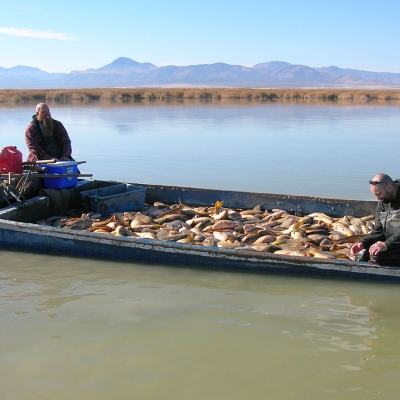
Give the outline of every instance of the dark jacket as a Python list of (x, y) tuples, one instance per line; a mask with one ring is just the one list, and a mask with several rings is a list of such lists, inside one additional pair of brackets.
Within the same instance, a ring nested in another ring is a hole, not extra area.
[[(49, 154), (43, 149), (44, 143), (44, 136), (37, 120), (36, 115), (33, 115), (31, 123), (27, 127), (25, 131), (25, 139), (29, 152), (28, 161), (45, 160), (56, 157), (55, 155)], [(54, 126), (53, 133), (54, 139), (58, 146), (59, 147), (61, 156), (56, 158), (67, 157), (72, 160), (71, 154), (72, 154), (71, 142), (66, 130), (61, 122), (53, 119)]]
[(384, 241), (389, 251), (390, 250), (400, 250), (400, 180), (395, 181), (398, 187), (395, 199), (391, 202), (385, 204), (383, 201), (379, 201), (376, 208), (375, 219), (375, 226), (373, 230), (361, 240), (365, 248), (369, 248), (370, 246), (378, 241)]

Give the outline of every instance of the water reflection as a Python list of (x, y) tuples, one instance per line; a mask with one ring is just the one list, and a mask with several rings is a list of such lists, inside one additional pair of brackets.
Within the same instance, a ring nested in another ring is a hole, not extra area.
[[(367, 312), (368, 323), (373, 329), (373, 335), (365, 337), (363, 341), (368, 350), (362, 352), (360, 362), (363, 369), (370, 373), (379, 374), (383, 374), (389, 370), (397, 371), (400, 367), (400, 340), (399, 329), (400, 313), (397, 306), (399, 303), (399, 296), (389, 299), (380, 296), (369, 300), (365, 308)], [(353, 297), (349, 301), (356, 303), (361, 300)]]
[[(74, 158), (87, 161), (82, 167), (82, 173), (92, 173), (95, 178), (150, 183), (223, 189), (360, 199), (373, 199), (366, 182), (379, 171), (395, 175), (398, 168), (395, 164), (400, 110), (398, 106), (352, 105), (254, 104), (250, 106), (231, 104), (217, 105), (204, 103), (192, 105), (128, 105), (115, 107), (56, 105), (52, 107), (52, 115), (63, 122), (69, 132), (73, 142)], [(0, 127), (4, 143), (17, 146), (27, 156), (23, 133), (34, 111), (30, 107), (0, 108)], [(384, 156), (377, 159), (372, 157), (377, 147)], [(385, 142), (380, 141), (382, 136), (386, 138)]]
[[(399, 298), (397, 285), (247, 274), (214, 272), (196, 269), (96, 261), (54, 257), (1, 251), (2, 260), (7, 260), (0, 272), (0, 317), (3, 321), (0, 372), (7, 371), (0, 380), (3, 389), (15, 396), (9, 398), (69, 398), (104, 399), (112, 395), (119, 398), (144, 397), (148, 399), (167, 398), (269, 398), (320, 398), (326, 393), (336, 393), (343, 398), (352, 393), (392, 395), (400, 394), (395, 378), (399, 373), (399, 338), (400, 316), (396, 308)], [(385, 376), (386, 380), (375, 380), (374, 376)], [(31, 396), (31, 387), (35, 387), (35, 396)]]

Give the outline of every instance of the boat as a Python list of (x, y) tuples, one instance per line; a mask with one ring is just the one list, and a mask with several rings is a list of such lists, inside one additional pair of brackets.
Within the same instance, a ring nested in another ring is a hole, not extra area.
[[(68, 256), (117, 261), (192, 267), (212, 270), (278, 274), (301, 276), (331, 277), (364, 280), (400, 282), (400, 268), (342, 259), (329, 259), (281, 255), (270, 253), (178, 243), (173, 241), (164, 241), (118, 236), (39, 225), (34, 222), (40, 219), (48, 218), (54, 214), (51, 196), (42, 193), (29, 199), (15, 202), (0, 209), (0, 248), (15, 251), (22, 251), (60, 256)], [(306, 214), (318, 212), (334, 216), (348, 215), (357, 217), (374, 213), (377, 202), (275, 194), (246, 192), (136, 183), (128, 183), (136, 187), (144, 188), (143, 193), (145, 204), (160, 202), (167, 204), (182, 203), (195, 206), (213, 206), (216, 200), (222, 200), (225, 207), (250, 209), (259, 205), (264, 209), (280, 208), (291, 213)], [(122, 182), (80, 179), (75, 187), (68, 189), (73, 203), (79, 207), (86, 198), (82, 194), (102, 189), (116, 187)]]

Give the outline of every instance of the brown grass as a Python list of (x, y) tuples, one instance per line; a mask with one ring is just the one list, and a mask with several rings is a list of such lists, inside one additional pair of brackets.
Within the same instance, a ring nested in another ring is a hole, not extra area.
[(105, 105), (132, 103), (152, 103), (176, 102), (180, 103), (238, 101), (247, 103), (256, 102), (288, 102), (311, 103), (384, 103), (400, 101), (400, 89), (387, 90), (377, 89), (267, 89), (233, 88), (123, 88), (100, 88), (98, 89), (54, 89), (32, 90), (0, 90), (0, 106), (30, 104), (35, 104), (41, 102), (61, 104), (80, 103), (101, 103)]

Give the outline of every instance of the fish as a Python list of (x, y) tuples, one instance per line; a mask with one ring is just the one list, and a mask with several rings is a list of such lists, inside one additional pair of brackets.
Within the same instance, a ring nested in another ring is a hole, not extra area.
[(126, 227), (125, 227), (121, 225), (119, 226), (115, 229), (115, 235), (118, 236), (127, 236), (127, 231)]
[(353, 217), (350, 219), (350, 225), (356, 224), (361, 225), (359, 226), (365, 225), (365, 221), (361, 218)]
[[(299, 215), (279, 209), (265, 210), (260, 204), (249, 210), (224, 207), (223, 200), (217, 200), (213, 206), (189, 207), (182, 203), (169, 205), (162, 203), (147, 204), (139, 211), (133, 212), (115, 213), (107, 217), (90, 214), (81, 214), (80, 218), (55, 217), (53, 222), (67, 229), (76, 229), (134, 239), (140, 238), (158, 241), (174, 241), (183, 245), (209, 246), (240, 251), (254, 251), (306, 257), (333, 258), (350, 258), (349, 248), (372, 230), (374, 226), (374, 216), (356, 217), (346, 215), (340, 218), (329, 216), (323, 213), (312, 213), (308, 215)], [(49, 219), (36, 222), (42, 224), (54, 223)]]
[(94, 230), (93, 233), (109, 234), (113, 234), (113, 231), (109, 231), (105, 229), (101, 228), (98, 228)]
[(190, 229), (193, 233), (194, 234), (198, 235), (202, 235), (202, 231), (197, 227), (194, 227)]
[(316, 213), (312, 213), (307, 216), (315, 219), (316, 220), (322, 221), (328, 225), (332, 224), (334, 222), (333, 218), (323, 213), (318, 212)]
[(245, 234), (253, 233), (254, 234), (258, 233), (259, 229), (260, 230), (258, 226), (255, 224), (247, 224), (243, 226), (243, 230)]
[[(299, 222), (300, 218), (299, 217), (290, 215), (286, 215), (283, 221), (280, 226), (283, 228), (288, 228), (292, 225), (298, 222)], [(303, 222), (299, 225), (297, 226), (301, 226)]]
[(334, 230), (341, 233), (346, 236), (353, 236), (353, 233), (350, 228), (346, 225), (339, 222), (335, 222), (337, 223), (332, 223), (331, 226)]
[(261, 252), (273, 253), (277, 251), (282, 249), (278, 246), (276, 246), (269, 244), (259, 243), (261, 244), (254, 244), (245, 248), (241, 248), (244, 249), (249, 249)]
[(319, 235), (323, 235), (327, 236), (329, 233), (329, 228), (325, 227), (327, 226), (315, 225), (313, 225), (309, 227), (304, 228), (307, 235), (312, 235), (310, 234)]
[(89, 217), (89, 219), (80, 219), (72, 220), (65, 222), (65, 226), (64, 227), (65, 229), (78, 230), (85, 230), (90, 227), (92, 226), (92, 222)]
[(219, 230), (234, 229), (240, 226), (240, 225), (237, 221), (225, 220), (220, 220), (222, 221), (217, 221), (216, 223), (212, 225), (212, 229), (215, 230)]
[(326, 235), (318, 234), (311, 234), (307, 235), (308, 239), (317, 245), (319, 245), (325, 240), (329, 240), (329, 241), (332, 246), (333, 242), (332, 241), (328, 239)]
[(213, 235), (216, 239), (220, 241), (224, 241), (228, 240), (228, 239), (236, 236), (234, 231), (215, 231), (214, 230)]
[(171, 215), (178, 214), (180, 214), (182, 210), (185, 207), (181, 204), (177, 206), (173, 206), (167, 211), (158, 216), (157, 220), (158, 219), (162, 219), (167, 217)]
[(116, 219), (115, 215), (112, 215), (111, 217), (105, 220), (97, 222), (92, 222), (92, 226), (95, 227), (99, 227), (104, 226), (111, 222), (115, 222), (116, 220)]
[(176, 220), (186, 221), (187, 219), (185, 215), (180, 213), (179, 214), (173, 213), (161, 217), (157, 217), (159, 218), (154, 219), (154, 222), (161, 225), (166, 223), (169, 222)]
[(193, 234), (189, 234), (186, 238), (184, 238), (176, 240), (177, 243), (188, 244), (194, 244), (196, 242), (195, 238)]
[(223, 210), (218, 213), (212, 214), (211, 217), (215, 220), (223, 220), (228, 219), (228, 212), (227, 210)]
[(138, 231), (148, 227), (156, 228), (156, 229), (161, 227), (161, 225), (156, 223), (148, 225), (144, 224), (138, 220), (133, 220), (130, 225), (130, 228), (135, 231)]
[(270, 243), (273, 245), (283, 246), (284, 245), (289, 245), (291, 246), (296, 245), (300, 246), (301, 245), (306, 245), (309, 241), (308, 239), (304, 238), (301, 239), (285, 238), (280, 239), (276, 238), (276, 240)]
[(305, 232), (300, 229), (294, 229), (290, 232), (290, 236), (295, 239), (297, 239), (308, 238), (308, 237)]
[(165, 224), (164, 224), (166, 228), (170, 229), (171, 230), (178, 230), (183, 227), (187, 227), (188, 229), (189, 225), (187, 223), (181, 220), (175, 220), (168, 222)]
[(263, 235), (254, 241), (254, 244), (269, 243), (270, 243), (276, 240), (276, 237), (271, 235)]
[(229, 209), (228, 212), (228, 219), (234, 220), (238, 220), (242, 218), (241, 214), (238, 211)]
[(86, 231), (91, 232), (96, 232), (100, 231), (107, 232), (111, 232), (114, 230), (106, 225), (104, 226), (98, 227), (94, 227), (92, 226), (86, 229)]
[(336, 241), (338, 244), (347, 243), (356, 243), (360, 241), (365, 235), (363, 234), (356, 234), (346, 237), (342, 238)]
[[(206, 222), (211, 224), (215, 222), (214, 221), (211, 217), (207, 216), (208, 217), (201, 216), (203, 217), (194, 217), (186, 221), (187, 224), (193, 226), (197, 224), (200, 224)], [(207, 226), (207, 225), (208, 224), (204, 225)]]
[(292, 234), (290, 233), (294, 230), (299, 230), (302, 223), (301, 221), (297, 221), (297, 222), (293, 224), (286, 229), (287, 230), (281, 231), (281, 234)]
[(226, 241), (221, 241), (217, 242), (217, 247), (221, 248), (225, 248), (232, 249), (242, 246), (240, 244), (240, 242), (236, 241), (232, 242), (228, 240)]
[(152, 232), (137, 232), (137, 234), (140, 238), (147, 239), (155, 239), (156, 237), (156, 235)]
[(289, 249), (281, 249), (274, 252), (274, 254), (283, 255), (287, 255), (304, 257), (305, 255), (304, 251), (297, 249), (293, 249), (287, 248)]
[(127, 217), (123, 215), (119, 216), (116, 217), (116, 218), (119, 223), (125, 227), (129, 227), (131, 222), (131, 220)]
[(157, 239), (161, 239), (161, 238), (169, 235), (170, 234), (170, 230), (166, 228), (162, 228), (157, 232), (156, 237)]
[(116, 229), (117, 227), (121, 225), (118, 221), (111, 221), (113, 222), (109, 222), (109, 223), (105, 225), (110, 228), (111, 228), (112, 231)]
[(287, 214), (287, 212), (283, 210), (275, 210), (275, 211), (268, 215), (262, 220), (266, 222), (269, 221), (275, 221), (279, 219), (282, 215)]
[(355, 259), (354, 256), (351, 255), (350, 250), (351, 249), (346, 248), (345, 249), (341, 249), (334, 251), (333, 250), (333, 255), (335, 258), (342, 259), (348, 259), (353, 260)]
[(149, 211), (149, 216), (154, 219), (158, 218), (161, 215), (168, 211), (170, 211), (170, 209), (167, 205), (161, 204), (163, 205), (156, 206)]
[(216, 247), (217, 243), (217, 240), (214, 238), (207, 238), (202, 242), (202, 246), (211, 247)]
[(171, 234), (173, 235), (169, 235), (158, 238), (158, 240), (163, 241), (176, 241), (187, 237), (187, 235), (185, 234)]
[(361, 217), (361, 218), (364, 222), (371, 221), (375, 221), (375, 216), (373, 215), (369, 215), (365, 216)]
[(178, 230), (177, 234), (178, 233), (189, 235), (193, 235), (193, 232), (187, 227), (183, 226)]
[(326, 258), (331, 259), (336, 258), (331, 254), (330, 254), (327, 252), (322, 251), (316, 248), (310, 247), (312, 248), (307, 249), (306, 251), (306, 255), (309, 256), (320, 258)]
[(134, 217), (133, 219), (136, 220), (140, 221), (142, 224), (147, 225), (151, 224), (155, 224), (155, 221), (150, 216), (142, 214), (141, 212), (137, 212)]

